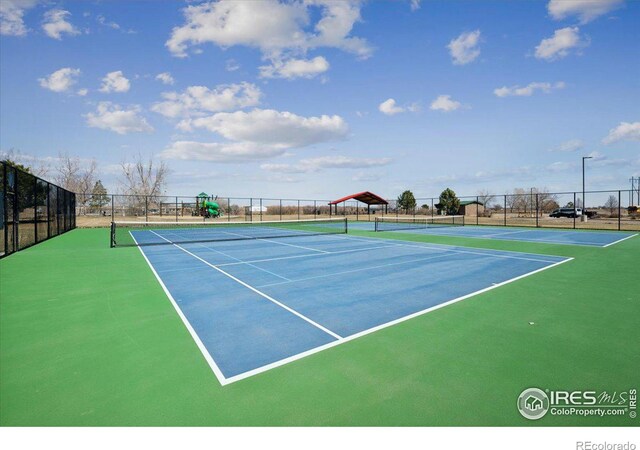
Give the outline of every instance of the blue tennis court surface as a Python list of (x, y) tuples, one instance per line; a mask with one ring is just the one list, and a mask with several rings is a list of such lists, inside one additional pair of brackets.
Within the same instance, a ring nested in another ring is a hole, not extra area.
[[(221, 384), (227, 384), (350, 340), (437, 308), (565, 262), (570, 259), (560, 257), (354, 237), (342, 234), (283, 238), (141, 246), (142, 252)], [(161, 236), (164, 231), (133, 231), (136, 240), (143, 240), (146, 232)], [(175, 237), (176, 230), (166, 232)]]
[[(418, 229), (390, 230), (397, 233), (405, 233), (474, 238), (521, 241), (554, 244), (607, 247), (637, 235), (637, 233), (628, 232), (554, 229), (537, 229), (510, 227), (478, 226), (466, 225), (464, 226), (446, 226)], [(374, 227), (373, 222), (349, 222), (349, 228), (354, 229), (373, 231)]]

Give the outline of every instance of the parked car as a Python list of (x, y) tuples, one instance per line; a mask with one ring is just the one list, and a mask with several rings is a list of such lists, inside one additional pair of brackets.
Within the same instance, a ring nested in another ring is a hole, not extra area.
[(555, 210), (548, 216), (558, 218), (560, 217), (575, 218), (583, 215), (583, 212), (581, 208), (560, 208)]

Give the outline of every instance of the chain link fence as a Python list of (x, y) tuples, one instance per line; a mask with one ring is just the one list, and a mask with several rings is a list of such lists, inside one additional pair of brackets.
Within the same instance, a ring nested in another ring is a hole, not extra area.
[(76, 224), (76, 198), (75, 194), (4, 162), (0, 162), (0, 258), (26, 248), (75, 228)]
[[(280, 199), (257, 197), (215, 197), (205, 199), (218, 204), (220, 215), (214, 218), (205, 218), (198, 197), (170, 196), (147, 197), (143, 196), (77, 194), (77, 227), (108, 227), (112, 221), (228, 221), (269, 221), (326, 218), (338, 215), (346, 217), (350, 220), (373, 221), (376, 216), (434, 217), (445, 213), (437, 197), (416, 198), (416, 207), (409, 209), (402, 208), (395, 199), (388, 200), (388, 205), (373, 205), (369, 207), (352, 199), (329, 207), (330, 200)], [(502, 195), (461, 196), (457, 215), (464, 215), (466, 225), (618, 230), (640, 230), (640, 217), (637, 207), (638, 200), (628, 190), (548, 193), (532, 191)]]

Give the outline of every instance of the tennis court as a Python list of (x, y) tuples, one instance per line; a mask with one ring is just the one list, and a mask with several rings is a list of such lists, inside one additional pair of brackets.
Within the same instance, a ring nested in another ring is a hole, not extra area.
[(429, 235), (485, 239), (544, 243), (549, 244), (571, 245), (597, 247), (608, 247), (638, 235), (637, 233), (629, 232), (555, 229), (540, 229), (467, 225), (461, 219), (459, 223), (452, 222), (452, 217), (443, 216), (441, 221), (428, 218), (398, 218), (392, 217), (376, 218), (375, 224), (370, 222), (363, 222), (352, 224), (352, 228), (373, 231), (388, 231), (404, 233), (413, 233)]
[(221, 384), (228, 384), (348, 341), (571, 260), (565, 257), (362, 238), (346, 235), (346, 220), (327, 220), (302, 223), (185, 225), (128, 224), (112, 232), (112, 238), (126, 245), (127, 233), (137, 243), (148, 264)]

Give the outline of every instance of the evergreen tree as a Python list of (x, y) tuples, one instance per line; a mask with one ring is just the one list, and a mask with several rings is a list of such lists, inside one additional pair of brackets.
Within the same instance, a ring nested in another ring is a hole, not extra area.
[(410, 190), (405, 190), (397, 199), (397, 205), (399, 209), (405, 210), (406, 213), (415, 209), (417, 204), (415, 198), (413, 194)]
[(460, 201), (457, 197), (454, 191), (447, 187), (440, 195), (439, 200), (441, 210), (444, 210), (447, 215), (454, 215), (458, 213), (460, 206)]
[(92, 207), (96, 207), (101, 208), (101, 207), (110, 203), (110, 199), (108, 195), (106, 189), (101, 182), (101, 180), (98, 180), (93, 187), (91, 196), (90, 205)]

